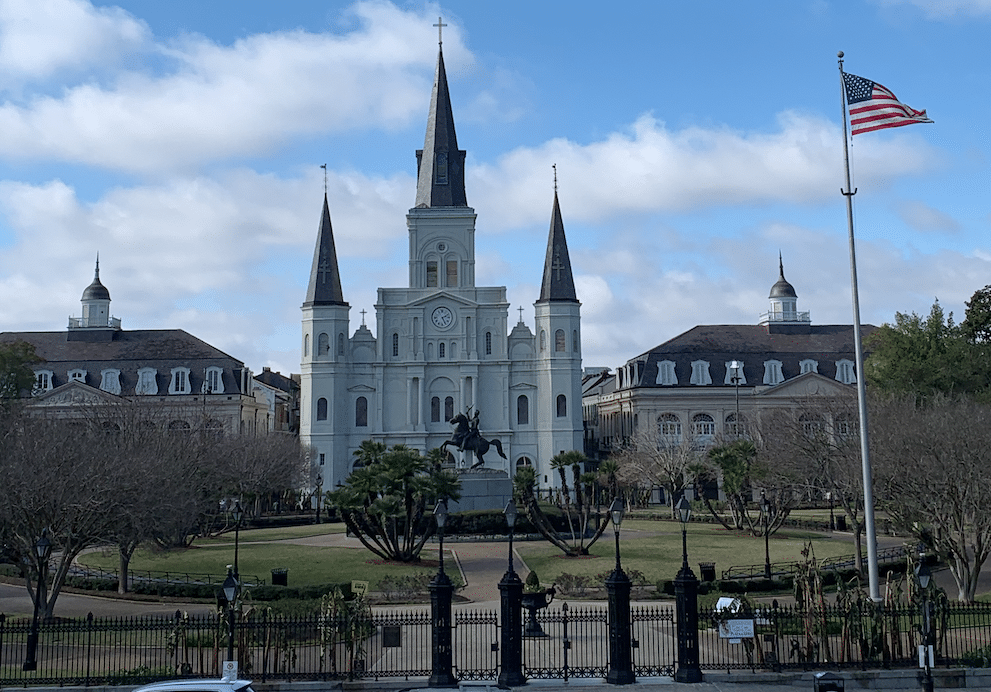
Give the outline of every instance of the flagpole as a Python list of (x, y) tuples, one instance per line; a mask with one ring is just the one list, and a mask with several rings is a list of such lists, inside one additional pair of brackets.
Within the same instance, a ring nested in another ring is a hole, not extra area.
[(841, 107), (843, 118), (843, 132), (846, 186), (841, 192), (846, 198), (848, 223), (855, 348), (857, 389), (864, 500), (865, 530), (867, 544), (870, 597), (875, 602), (880, 602), (879, 577), (876, 533), (874, 511), (872, 472), (870, 463), (865, 380), (856, 261), (852, 199), (857, 190), (852, 189), (847, 128), (847, 110), (845, 86), (843, 76), (843, 51), (837, 53), (840, 76), (841, 96)]

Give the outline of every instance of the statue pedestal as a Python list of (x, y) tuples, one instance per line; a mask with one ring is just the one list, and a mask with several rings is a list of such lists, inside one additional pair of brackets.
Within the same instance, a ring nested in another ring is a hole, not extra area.
[(461, 499), (457, 502), (449, 500), (450, 512), (460, 512), (478, 510), (497, 510), (502, 511), (512, 496), (512, 482), (508, 475), (505, 471), (481, 467), (474, 469), (455, 469), (461, 483)]

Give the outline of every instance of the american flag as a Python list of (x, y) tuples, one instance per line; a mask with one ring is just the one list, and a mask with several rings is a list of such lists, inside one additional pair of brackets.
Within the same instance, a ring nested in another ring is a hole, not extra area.
[(918, 123), (932, 123), (924, 110), (916, 110), (898, 101), (892, 92), (876, 82), (844, 72), (843, 76), (850, 116), (851, 134), (855, 135), (881, 129), (897, 127)]

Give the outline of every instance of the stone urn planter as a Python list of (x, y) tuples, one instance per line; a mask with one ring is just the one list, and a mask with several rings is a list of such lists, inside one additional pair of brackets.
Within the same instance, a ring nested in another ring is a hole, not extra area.
[(551, 587), (537, 591), (524, 592), (522, 596), (522, 605), (528, 612), (528, 616), (525, 624), (523, 633), (525, 637), (546, 637), (548, 636), (542, 629), (536, 617), (537, 610), (546, 608), (552, 601), (556, 592), (555, 588)]

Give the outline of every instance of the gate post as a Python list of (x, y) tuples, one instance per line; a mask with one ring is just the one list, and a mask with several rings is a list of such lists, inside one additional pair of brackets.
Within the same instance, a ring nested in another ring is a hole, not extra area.
[(677, 637), (678, 645), (678, 666), (674, 677), (677, 682), (695, 683), (703, 681), (699, 658), (698, 608), (698, 580), (685, 561), (675, 580)]
[(514, 568), (513, 561), (513, 549), (514, 527), (517, 516), (517, 509), (514, 501), (510, 499), (504, 511), (509, 531), (508, 568), (498, 586), (501, 598), (501, 664), (497, 682), (499, 688), (508, 688), (527, 684), (522, 669), (522, 648), (523, 644), (522, 629), (523, 625), (522, 610), (523, 584)]

